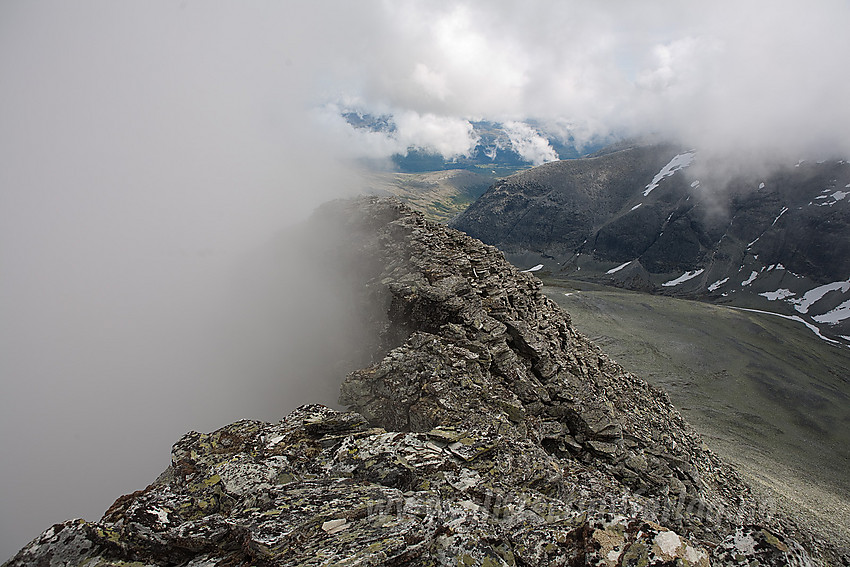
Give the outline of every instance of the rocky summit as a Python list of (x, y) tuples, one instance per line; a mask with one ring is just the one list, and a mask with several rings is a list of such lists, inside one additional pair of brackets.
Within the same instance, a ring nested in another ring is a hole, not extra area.
[(72, 520), (52, 526), (7, 562), (5, 566), (114, 565), (154, 566), (271, 565), (683, 565), (796, 565), (849, 563), (847, 554), (757, 498), (735, 471), (718, 459), (675, 409), (664, 392), (627, 373), (572, 327), (569, 316), (542, 294), (540, 281), (508, 264), (497, 249), (447, 227), (432, 223), (395, 200), (367, 198), (330, 203), (315, 213), (315, 225), (342, 227), (346, 237), (335, 259), (346, 257), (366, 298), (380, 306), (381, 317), (363, 327), (376, 329), (376, 363), (351, 373), (342, 382), (340, 400), (350, 411), (306, 404), (276, 423), (242, 420), (208, 434), (189, 432), (173, 446), (170, 466), (148, 487), (118, 498), (99, 521)]

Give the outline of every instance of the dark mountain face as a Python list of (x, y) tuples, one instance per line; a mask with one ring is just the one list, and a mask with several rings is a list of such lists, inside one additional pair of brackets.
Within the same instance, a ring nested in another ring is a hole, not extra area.
[(595, 157), (547, 164), (499, 181), (451, 225), (526, 261), (541, 259), (553, 274), (601, 281), (633, 289), (728, 301), (799, 317), (840, 341), (850, 332), (850, 165), (845, 160), (791, 165), (768, 175), (742, 175), (722, 182), (712, 181), (711, 169), (699, 163), (699, 153), (667, 145), (633, 147)]
[(636, 179), (649, 178), (664, 165), (666, 154), (654, 148), (641, 148), (600, 157), (550, 163), (501, 180), (453, 222), (454, 226), (507, 251), (534, 251), (558, 257), (579, 250), (595, 229), (616, 215), (633, 196)]

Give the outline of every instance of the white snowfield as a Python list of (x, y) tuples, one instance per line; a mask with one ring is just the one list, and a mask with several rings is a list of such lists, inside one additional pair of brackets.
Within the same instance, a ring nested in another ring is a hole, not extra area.
[(708, 286), (708, 290), (713, 292), (720, 288), (722, 285), (729, 281), (729, 277), (719, 280), (715, 281), (715, 282)]
[(696, 277), (703, 273), (705, 269), (701, 269), (694, 271), (690, 271), (675, 279), (661, 284), (665, 287), (670, 287), (678, 285)]
[(796, 311), (806, 314), (812, 305), (816, 303), (831, 291), (840, 291), (845, 294), (850, 288), (850, 278), (846, 281), (829, 283), (812, 289), (805, 293), (801, 298), (789, 301), (794, 305)]
[(742, 280), (741, 286), (745, 287), (751, 284), (757, 277), (759, 273), (755, 271), (752, 271), (751, 274), (747, 280), (743, 281)]
[[(829, 206), (831, 207), (840, 201), (844, 200), (850, 193), (850, 192), (838, 190), (828, 194), (821, 195), (815, 198), (815, 200), (824, 200), (824, 202), (815, 204), (817, 206)], [(824, 193), (828, 193), (832, 189), (828, 189), (822, 192)], [(831, 202), (826, 200), (832, 198)], [(808, 204), (811, 205), (815, 203), (811, 202)]]
[(643, 193), (644, 196), (648, 196), (659, 184), (663, 179), (672, 175), (681, 169), (690, 165), (696, 154), (696, 152), (688, 152), (676, 155), (669, 163), (656, 174), (651, 183), (647, 185)]
[(629, 261), (619, 266), (609, 270), (605, 273), (609, 275), (613, 274), (621, 270), (633, 262), (634, 261)]
[(834, 309), (821, 315), (813, 317), (816, 322), (828, 324), (835, 324), (846, 319), (850, 318), (850, 300), (847, 300)]
[(771, 301), (780, 300), (795, 296), (795, 293), (787, 289), (782, 288), (772, 292), (765, 292), (758, 294), (764, 297)]
[(538, 271), (544, 267), (543, 264), (538, 264), (533, 267), (526, 270), (522, 270), (523, 273), (526, 273)]

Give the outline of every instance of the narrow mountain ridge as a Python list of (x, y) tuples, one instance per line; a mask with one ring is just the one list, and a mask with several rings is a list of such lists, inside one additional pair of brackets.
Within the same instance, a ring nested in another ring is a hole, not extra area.
[(51, 527), (4, 565), (383, 565), (799, 565), (848, 562), (847, 550), (819, 539), (806, 526), (776, 514), (772, 503), (759, 500), (736, 472), (712, 453), (660, 390), (627, 373), (572, 327), (569, 316), (542, 294), (540, 280), (511, 266), (497, 249), (447, 227), (429, 222), (394, 199), (369, 198), (330, 203), (316, 213), (316, 226), (342, 226), (347, 237), (334, 261), (360, 266), (364, 296), (380, 305), (386, 318), (376, 327), (381, 352), (376, 363), (348, 375), (341, 385), (341, 401), (350, 411), (306, 404), (277, 423), (240, 421), (208, 434), (190, 432), (173, 446), (171, 464), (149, 487), (118, 499), (99, 521), (72, 520)]

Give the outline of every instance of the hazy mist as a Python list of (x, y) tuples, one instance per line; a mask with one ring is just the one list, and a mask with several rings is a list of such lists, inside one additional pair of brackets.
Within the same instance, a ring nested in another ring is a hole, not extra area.
[[(304, 50), (330, 40), (317, 35), (317, 25), (294, 19), (281, 7), (210, 4), (7, 2), (0, 7), (0, 228), (0, 380), (0, 453), (0, 553), (4, 560), (50, 524), (74, 517), (97, 519), (118, 495), (145, 487), (168, 464), (170, 445), (188, 430), (212, 430), (238, 418), (278, 419), (302, 402), (335, 400), (328, 386), (284, 368), (285, 356), (319, 332), (319, 321), (334, 329), (338, 321), (325, 319), (339, 303), (316, 278), (307, 257), (289, 258), (268, 251), (275, 235), (324, 200), (351, 192), (357, 185), (329, 156), (307, 110), (315, 76), (312, 62), (303, 62)], [(301, 292), (296, 308), (283, 297)], [(277, 259), (280, 266), (261, 265)]]
[[(189, 429), (209, 431), (241, 417), (275, 420), (302, 403), (335, 399), (334, 363), (358, 352), (358, 313), (338, 278), (320, 270), (315, 248), (303, 253), (295, 236), (283, 230), (325, 200), (362, 190), (346, 164), (358, 157), (385, 157), (413, 146), (457, 156), (474, 145), (469, 120), (516, 122), (532, 119), (582, 140), (601, 135), (660, 134), (722, 156), (731, 152), (751, 160), (786, 160), (822, 154), (850, 155), (850, 77), (845, 71), (850, 45), (850, 4), (840, 0), (683, 4), (679, 2), (419, 2), (7, 1), (0, 4), (0, 443), (0, 561), (52, 524), (75, 516), (96, 520), (118, 495), (145, 487), (168, 463), (170, 445)], [(340, 108), (395, 115), (398, 130), (391, 135), (356, 132), (338, 117)]]

